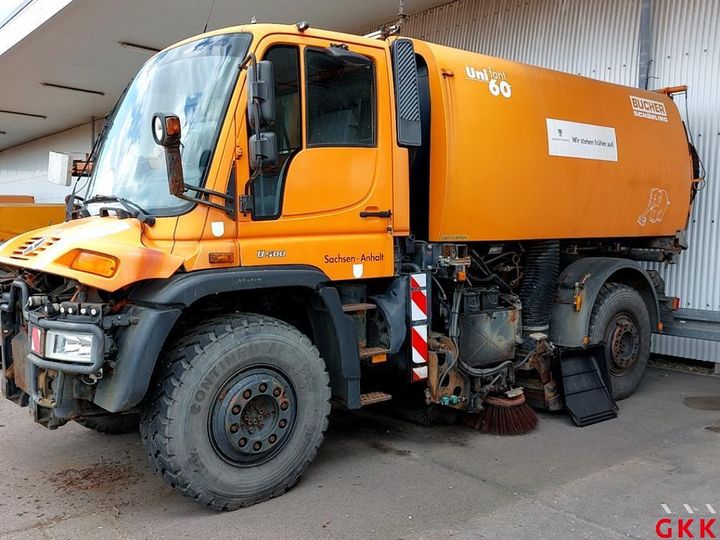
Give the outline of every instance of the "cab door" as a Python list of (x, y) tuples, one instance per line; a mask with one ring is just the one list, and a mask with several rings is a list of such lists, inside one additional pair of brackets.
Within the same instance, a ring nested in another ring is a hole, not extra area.
[(275, 131), (280, 156), (276, 166), (251, 179), (245, 189), (253, 195), (253, 212), (240, 217), (239, 240), (242, 265), (299, 264), (316, 266), (334, 280), (393, 276), (392, 201), (392, 148), (389, 73), (385, 49), (353, 44), (339, 44), (316, 38), (271, 35), (258, 48), (257, 57), (273, 61), (276, 99), (276, 120), (268, 129)]

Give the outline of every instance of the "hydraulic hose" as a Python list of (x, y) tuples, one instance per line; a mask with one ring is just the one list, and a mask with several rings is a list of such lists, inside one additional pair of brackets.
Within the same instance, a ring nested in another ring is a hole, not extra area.
[(560, 267), (560, 243), (556, 240), (537, 242), (531, 245), (526, 252), (524, 275), (519, 294), (522, 304), (523, 331), (528, 332), (548, 332), (552, 307), (555, 299)]

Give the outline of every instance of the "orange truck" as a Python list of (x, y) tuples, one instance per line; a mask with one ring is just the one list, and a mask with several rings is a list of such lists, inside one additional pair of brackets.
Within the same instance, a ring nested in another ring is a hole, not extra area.
[(86, 190), (73, 195), (72, 220), (12, 238), (0, 251), (0, 262), (11, 275), (4, 282), (1, 302), (4, 397), (30, 409), (34, 420), (51, 429), (72, 421), (106, 433), (140, 430), (150, 461), (171, 486), (204, 505), (221, 510), (239, 508), (280, 494), (295, 483), (321, 445), (332, 403), (353, 409), (390, 399), (425, 422), (438, 410), (479, 417), (482, 430), (502, 432), (484, 413), (518, 412), (524, 401), (549, 410), (567, 409), (580, 426), (617, 415), (615, 399), (629, 396), (638, 386), (649, 357), (651, 336), (671, 322), (674, 300), (664, 294), (662, 278), (639, 262), (671, 260), (685, 248), (684, 233), (697, 187), (697, 161), (671, 94), (615, 85), (405, 38), (374, 39), (313, 29), (300, 22), (294, 26), (258, 24), (225, 29), (190, 38), (155, 55), (142, 68), (110, 116)]

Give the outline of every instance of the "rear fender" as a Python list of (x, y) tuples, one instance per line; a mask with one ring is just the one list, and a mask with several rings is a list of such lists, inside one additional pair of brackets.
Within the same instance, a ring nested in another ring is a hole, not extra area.
[(606, 257), (587, 257), (572, 263), (561, 272), (558, 283), (558, 291), (552, 313), (550, 333), (551, 340), (557, 345), (565, 347), (585, 346), (589, 344), (589, 327), (591, 315), (597, 296), (605, 283), (614, 282), (626, 284), (638, 291), (646, 304), (654, 333), (659, 331), (660, 314), (657, 292), (649, 275), (637, 262), (625, 259)]

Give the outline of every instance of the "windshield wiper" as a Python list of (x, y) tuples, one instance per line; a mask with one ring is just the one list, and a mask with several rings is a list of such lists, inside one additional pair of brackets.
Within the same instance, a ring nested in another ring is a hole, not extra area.
[[(111, 195), (97, 195), (83, 201), (83, 208), (87, 208), (88, 205), (94, 203), (109, 203), (116, 202), (121, 204), (125, 209), (121, 212), (126, 215), (117, 214), (117, 208), (113, 209), (119, 217), (132, 217), (138, 219), (141, 223), (145, 223), (152, 227), (156, 222), (156, 218), (137, 204), (123, 197)], [(109, 215), (110, 208), (104, 207), (100, 209), (100, 214), (104, 216)]]

